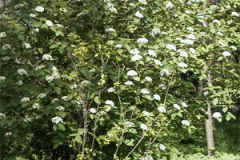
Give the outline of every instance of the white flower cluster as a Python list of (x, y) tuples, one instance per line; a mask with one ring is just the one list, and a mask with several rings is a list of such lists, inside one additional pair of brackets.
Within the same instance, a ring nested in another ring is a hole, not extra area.
[(37, 71), (43, 69), (41, 68), (45, 68), (45, 65), (39, 65), (41, 66), (37, 66), (35, 70)]
[(26, 102), (30, 101), (30, 98), (28, 97), (24, 97), (19, 101), (23, 103)]
[(150, 90), (146, 88), (143, 88), (143, 90), (142, 88), (140, 92), (143, 94), (150, 94)]
[(140, 124), (140, 128), (144, 131), (148, 131), (148, 129), (147, 125), (143, 124)]
[(49, 54), (45, 54), (42, 56), (42, 60), (46, 60), (51, 61), (53, 60), (52, 56)]
[(150, 49), (149, 51), (148, 49), (148, 54), (153, 57), (157, 57), (157, 55), (155, 51)]
[(106, 100), (105, 103), (106, 105), (110, 105), (110, 106), (114, 107), (114, 102), (110, 100)]
[(139, 3), (146, 5), (147, 3), (147, 1), (145, 0), (138, 0)]
[(66, 101), (68, 101), (69, 100), (67, 96), (63, 96), (62, 98), (61, 96), (61, 100)]
[(51, 75), (47, 75), (45, 78), (46, 82), (47, 80), (49, 84), (50, 83), (55, 79), (59, 79), (60, 77), (59, 73), (56, 67), (54, 65), (52, 68), (52, 74)]
[(2, 119), (6, 118), (6, 115), (4, 113), (0, 113), (0, 119)]
[(41, 93), (36, 97), (40, 99), (41, 99), (47, 96), (46, 95), (45, 93)]
[(32, 106), (33, 109), (39, 109), (40, 108), (40, 104), (38, 103), (34, 103)]
[(181, 123), (186, 126), (190, 126), (190, 122), (187, 120), (182, 120), (182, 122)]
[(144, 17), (141, 12), (140, 14), (140, 11), (137, 11), (135, 14), (136, 17), (141, 19), (142, 18)]
[(2, 59), (3, 61), (7, 61), (11, 59), (9, 56), (6, 56), (2, 57)]
[(65, 13), (69, 11), (65, 8), (60, 8), (60, 12), (61, 11)]
[(179, 52), (181, 57), (187, 58), (188, 57), (188, 53), (185, 51), (181, 49), (178, 49), (180, 50), (176, 50)]
[(147, 117), (150, 117), (151, 115), (152, 114), (148, 112), (144, 110), (143, 112), (142, 110), (142, 114)]
[(117, 10), (112, 3), (109, 3), (107, 4), (110, 11), (114, 13), (118, 13)]
[(46, 20), (46, 25), (50, 27), (54, 26), (53, 25), (53, 22), (50, 20)]
[(53, 123), (58, 124), (59, 123), (63, 123), (63, 121), (61, 117), (57, 116), (56, 116), (51, 119)]
[(137, 43), (142, 44), (147, 44), (148, 43), (148, 39), (144, 38), (138, 38), (137, 41)]
[(227, 51), (225, 51), (221, 53), (223, 54), (222, 55), (225, 57), (231, 56), (231, 53)]
[(168, 2), (166, 5), (166, 8), (170, 9), (173, 8), (174, 4), (173, 6), (172, 2)]
[(129, 121), (128, 121), (124, 123), (124, 126), (128, 128), (136, 126), (135, 125), (135, 124)]
[(0, 83), (3, 83), (6, 79), (6, 77), (4, 76), (0, 76)]
[(123, 84), (127, 85), (131, 86), (129, 85), (133, 85), (135, 84), (131, 81), (127, 81)]
[(137, 72), (134, 70), (129, 70), (127, 73), (128, 76), (137, 76)]
[(165, 107), (161, 106), (160, 106), (157, 108), (160, 113), (166, 113), (166, 111)]
[(168, 69), (165, 68), (161, 70), (160, 73), (161, 76), (165, 75), (168, 76), (170, 75), (170, 73)]
[(9, 44), (4, 44), (2, 47), (3, 50), (11, 49), (11, 45)]
[(167, 44), (166, 48), (170, 50), (176, 51), (176, 46), (172, 44)]
[(173, 107), (178, 110), (181, 110), (180, 106), (177, 104), (173, 104)]
[(153, 28), (151, 32), (151, 35), (154, 37), (158, 34), (160, 33), (160, 29), (158, 28)]
[(31, 17), (34, 18), (36, 17), (36, 15), (32, 13), (28, 15)]
[(112, 87), (110, 87), (107, 91), (110, 93), (115, 92), (115, 89)]
[(60, 111), (64, 111), (66, 109), (62, 106), (57, 106), (56, 109)]
[(152, 82), (152, 78), (150, 76), (146, 76), (145, 79), (146, 81), (151, 82)]
[(166, 147), (162, 144), (159, 144), (159, 149), (163, 151), (165, 151)]
[(90, 113), (94, 114), (98, 111), (94, 108), (90, 108), (89, 111)]
[(5, 32), (1, 32), (0, 34), (0, 38), (6, 37), (6, 33)]
[(216, 112), (214, 113), (213, 113), (212, 117), (216, 119), (221, 118), (219, 117), (223, 117), (222, 116), (220, 112)]
[(105, 30), (107, 31), (105, 32), (115, 32), (115, 29), (111, 28), (109, 28)]
[(38, 6), (34, 9), (38, 12), (43, 12), (44, 10), (45, 9), (41, 6)]
[(27, 71), (24, 69), (18, 69), (17, 72), (19, 75), (28, 75)]
[(152, 156), (148, 154), (143, 156), (142, 156), (140, 160), (154, 160)]
[(25, 42), (24, 45), (25, 48), (27, 49), (31, 48), (31, 45), (29, 43)]

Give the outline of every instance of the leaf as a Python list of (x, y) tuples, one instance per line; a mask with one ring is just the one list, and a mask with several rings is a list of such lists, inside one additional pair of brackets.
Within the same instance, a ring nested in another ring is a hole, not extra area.
[(130, 139), (129, 141), (129, 139), (125, 139), (124, 141), (125, 145), (130, 146), (134, 146), (134, 139)]
[(213, 104), (214, 106), (218, 104), (218, 98), (214, 98), (213, 100)]
[(228, 108), (223, 108), (222, 110), (225, 114), (228, 110)]
[(63, 131), (65, 131), (65, 128), (64, 124), (60, 123), (59, 122), (58, 127), (59, 129)]
[(94, 96), (94, 101), (96, 104), (100, 104), (100, 100), (98, 96), (96, 96), (95, 98)]
[(63, 118), (66, 116), (66, 112), (56, 112), (56, 116), (57, 115)]
[(37, 49), (42, 55), (43, 53), (43, 48), (39, 48)]

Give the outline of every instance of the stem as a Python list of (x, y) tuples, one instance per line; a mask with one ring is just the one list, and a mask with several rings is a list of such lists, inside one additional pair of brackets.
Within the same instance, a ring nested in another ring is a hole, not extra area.
[(142, 136), (138, 142), (134, 147), (128, 154), (124, 159), (128, 158), (137, 147), (141, 142), (144, 138), (145, 136), (146, 135), (142, 135)]

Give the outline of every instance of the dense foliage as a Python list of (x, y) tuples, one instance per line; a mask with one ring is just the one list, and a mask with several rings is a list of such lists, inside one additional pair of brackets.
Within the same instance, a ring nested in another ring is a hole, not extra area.
[(117, 159), (161, 159), (179, 156), (175, 143), (191, 143), (192, 139), (197, 143), (205, 139), (204, 128), (207, 107), (210, 103), (214, 109), (213, 118), (219, 121), (235, 119), (235, 117), (230, 110), (239, 98), (239, 62), (238, 47), (240, 42), (238, 5), (240, 1), (227, 0), (220, 3), (216, 2), (203, 5), (204, 1), (196, 0), (187, 1), (141, 0), (136, 1), (124, 0), (30, 0), (11, 0), (5, 7), (1, 15), (0, 34), (1, 59), (0, 86), (1, 99), (0, 116), (1, 142), (1, 157), (8, 159), (21, 158), (30, 159)]

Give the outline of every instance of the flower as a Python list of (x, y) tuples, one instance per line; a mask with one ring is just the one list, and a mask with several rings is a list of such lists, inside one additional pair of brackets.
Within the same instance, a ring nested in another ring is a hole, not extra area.
[(160, 71), (160, 75), (163, 76), (165, 73), (168, 77), (170, 75), (169, 70), (165, 68)]
[(6, 56), (2, 57), (3, 62), (4, 61), (7, 61), (11, 59), (10, 57)]
[(152, 35), (153, 36), (154, 36), (160, 33), (160, 29), (158, 28), (153, 28), (151, 33)]
[(132, 81), (127, 81), (123, 84), (128, 85), (134, 85)]
[(31, 13), (29, 16), (33, 18), (37, 16), (36, 15)]
[(143, 57), (141, 55), (137, 54), (135, 55), (130, 59), (135, 62), (136, 61), (141, 60)]
[(124, 127), (125, 126), (128, 128), (136, 126), (135, 125), (135, 124), (129, 121), (128, 121), (124, 123)]
[(47, 26), (52, 27), (50, 26), (54, 26), (53, 25), (52, 21), (48, 20), (46, 20), (46, 22)]
[(219, 44), (223, 47), (227, 46), (226, 45), (224, 42), (220, 41), (219, 40)]
[(57, 106), (56, 109), (60, 111), (62, 111), (66, 109), (62, 106)]
[(4, 44), (2, 47), (3, 50), (11, 49), (11, 45), (9, 44)]
[(231, 56), (231, 53), (227, 51), (223, 51), (225, 52), (222, 52), (222, 54), (224, 57)]
[(142, 110), (142, 113), (143, 115), (148, 117), (152, 115), (148, 112), (144, 110), (143, 112)]
[(24, 45), (25, 48), (27, 49), (31, 48), (31, 45), (30, 44), (25, 42)]
[(218, 20), (214, 19), (212, 23), (217, 23), (219, 27), (221, 24), (222, 23)]
[(161, 63), (162, 62), (157, 59), (154, 59), (154, 63), (157, 65), (162, 66), (164, 65)]
[(194, 28), (192, 27), (187, 27), (186, 30), (190, 31), (194, 31)]
[(129, 70), (127, 73), (128, 76), (136, 76), (137, 74), (138, 73), (134, 70)]
[(160, 106), (157, 108), (159, 112), (164, 113), (166, 113), (166, 111), (165, 107), (161, 106)]
[(34, 31), (39, 32), (39, 28), (35, 28)]
[(60, 100), (57, 98), (55, 98), (51, 100), (51, 104), (55, 103), (56, 102)]
[(188, 37), (187, 38), (192, 40), (196, 39), (195, 35), (191, 34), (190, 34), (186, 36)]
[(19, 75), (28, 75), (27, 71), (24, 69), (18, 69), (17, 71)]
[(224, 33), (220, 32), (215, 33), (220, 36), (223, 36), (223, 34)]
[(4, 82), (6, 79), (6, 77), (4, 76), (0, 76), (0, 83)]
[(142, 88), (140, 92), (143, 94), (150, 94), (150, 93), (149, 89), (145, 88), (143, 88), (143, 90)]
[(130, 53), (134, 55), (139, 54), (141, 52), (136, 48), (131, 50), (130, 49)]
[(152, 156), (148, 154), (143, 156), (142, 156), (140, 160), (154, 160)]
[(60, 98), (64, 101), (68, 101), (69, 100), (67, 96), (64, 96)]
[(180, 110), (181, 109), (179, 105), (177, 104), (173, 104), (173, 107), (178, 110)]
[(196, 54), (196, 52), (194, 48), (189, 48), (189, 50), (192, 54)]
[(52, 76), (47, 75), (45, 78), (45, 80), (49, 83), (51, 83), (54, 79), (54, 77)]
[(119, 48), (120, 48), (124, 45), (121, 44), (118, 44), (114, 47)]
[(6, 118), (6, 115), (4, 113), (0, 113), (0, 119)]
[(34, 9), (38, 12), (43, 12), (44, 10), (45, 9), (41, 6), (38, 6)]
[(160, 84), (159, 87), (163, 90), (167, 89), (165, 88), (167, 87), (163, 84)]
[(115, 32), (115, 29), (111, 28), (109, 28), (105, 30), (107, 31), (105, 32)]
[(24, 81), (20, 80), (17, 82), (15, 83), (20, 86), (21, 84), (22, 86), (23, 82)]
[(187, 52), (180, 49), (177, 51), (179, 52), (181, 57), (187, 58), (188, 57), (188, 53)]
[(138, 38), (137, 41), (137, 43), (142, 44), (147, 44), (148, 42), (149, 41), (145, 38)]
[(232, 16), (237, 16), (238, 18), (239, 14), (236, 12), (232, 12)]
[(148, 76), (146, 76), (145, 79), (146, 81), (151, 82), (152, 82), (152, 78)]
[(187, 108), (187, 104), (184, 102), (181, 103), (181, 104), (183, 107)]
[(12, 134), (12, 132), (9, 132), (5, 133), (6, 138), (7, 136), (11, 136)]
[(135, 14), (135, 16), (139, 18), (143, 18), (144, 17), (138, 10)]
[(179, 41), (182, 43), (183, 43), (191, 45), (194, 43), (193, 40), (187, 39), (183, 39)]
[(153, 50), (148, 50), (148, 54), (153, 57), (157, 57), (156, 52)]
[(118, 13), (116, 8), (114, 7), (112, 7), (108, 9), (110, 10), (110, 11), (114, 13)]
[(166, 48), (170, 50), (176, 51), (176, 46), (172, 44), (167, 44)]
[(69, 11), (65, 8), (60, 8), (60, 12), (61, 11), (65, 13)]
[(148, 127), (144, 124), (140, 124), (140, 128), (144, 131), (147, 131), (148, 129)]
[(53, 123), (57, 124), (61, 122), (62, 124), (63, 122), (63, 121), (61, 117), (57, 116), (56, 116), (51, 119)]
[(112, 87), (111, 87), (106, 91), (110, 92), (108, 93), (115, 92), (115, 89)]
[(237, 50), (237, 47), (235, 46), (230, 46), (231, 49), (236, 50)]
[(30, 98), (28, 97), (24, 97), (19, 101), (23, 103), (26, 102), (30, 101)]
[(42, 60), (47, 60), (52, 61), (53, 59), (51, 55), (49, 54), (45, 54), (42, 56)]
[(166, 5), (166, 8), (170, 8), (169, 9), (173, 8), (173, 4), (170, 2), (169, 1)]
[(189, 66), (185, 63), (183, 62), (181, 62), (177, 65), (181, 68), (185, 68)]
[(38, 96), (38, 98), (42, 99), (42, 98), (46, 97), (46, 94), (44, 93), (40, 93)]
[(159, 148), (160, 150), (165, 151), (165, 146), (163, 144), (159, 144)]
[(160, 95), (156, 94), (154, 94), (154, 99), (158, 101), (162, 100), (161, 99)]
[(39, 109), (40, 107), (39, 103), (34, 103), (32, 106), (33, 109)]
[(94, 108), (90, 108), (89, 111), (94, 114), (95, 113), (98, 111)]
[(182, 120), (181, 123), (186, 126), (190, 126), (190, 122), (187, 120)]
[(220, 112), (216, 112), (211, 116), (216, 119), (222, 116)]
[(45, 68), (45, 65), (39, 65), (41, 66), (37, 66), (35, 70), (37, 71), (43, 69), (41, 68)]
[(147, 4), (146, 0), (138, 0), (139, 3), (146, 5)]
[(6, 33), (5, 32), (1, 32), (0, 34), (0, 38), (6, 37)]
[(107, 105), (109, 105), (113, 107), (114, 106), (114, 102), (110, 100), (106, 100), (105, 103)]

